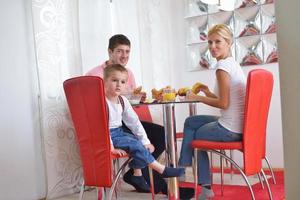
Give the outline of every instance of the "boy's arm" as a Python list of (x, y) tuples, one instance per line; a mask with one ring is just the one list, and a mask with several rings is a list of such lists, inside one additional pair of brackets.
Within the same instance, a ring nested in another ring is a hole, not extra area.
[(126, 97), (122, 96), (122, 97), (124, 101), (124, 110), (122, 116), (122, 120), (135, 136), (141, 141), (143, 145), (146, 145), (151, 144), (143, 127), (137, 115), (130, 104)]

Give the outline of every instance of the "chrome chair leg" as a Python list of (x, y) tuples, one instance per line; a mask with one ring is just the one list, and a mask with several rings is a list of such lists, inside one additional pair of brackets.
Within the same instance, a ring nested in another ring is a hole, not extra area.
[(264, 188), (264, 186), (261, 175), (259, 172), (258, 175), (257, 173), (261, 186), (263, 190)]
[(99, 200), (104, 200), (105, 198), (104, 193), (104, 189), (101, 187), (96, 187), (97, 192), (96, 195), (96, 199)]
[(271, 173), (272, 179), (274, 184), (276, 184), (276, 181), (274, 173), (269, 161), (267, 157), (265, 156), (264, 160), (265, 160)]
[(270, 200), (273, 200), (273, 198), (269, 183), (263, 170), (261, 168), (261, 173), (263, 176), (267, 186), (269, 196)]
[(102, 200), (106, 200), (108, 196), (108, 192), (106, 188), (103, 188), (102, 199)]
[(246, 183), (251, 194), (252, 200), (255, 200), (255, 198), (253, 190), (245, 174), (241, 168), (236, 164), (234, 160), (233, 160), (227, 156), (217, 151), (213, 150), (208, 150), (210, 151), (222, 157), (223, 157), (231, 163), (232, 163), (234, 167), (238, 170), (244, 179)]
[(83, 200), (84, 194), (85, 189), (84, 180), (83, 181), (80, 189), (79, 200)]
[(198, 199), (198, 194), (197, 190), (198, 186), (198, 164), (197, 166), (198, 160), (198, 149), (195, 148), (194, 151), (194, 161), (193, 165), (194, 177), (194, 183), (195, 183), (194, 187), (195, 195), (195, 199)]
[(156, 199), (155, 198), (154, 183), (153, 175), (153, 171), (152, 168), (148, 167), (150, 182), (151, 193), (152, 195), (152, 200)]
[[(224, 177), (224, 172), (223, 159), (221, 155), (220, 157), (220, 163), (221, 177), (221, 196), (223, 196), (223, 191)], [(226, 155), (224, 150), (219, 151), (224, 154), (225, 155)]]
[[(230, 163), (230, 173), (231, 181), (233, 179), (234, 171), (232, 163)], [(234, 155), (233, 150), (230, 150), (230, 157), (233, 161), (234, 159)]]
[[(116, 170), (117, 172), (120, 168), (120, 166), (119, 159), (114, 159), (113, 162), (113, 177), (116, 177)], [(114, 191), (115, 197), (117, 200), (118, 198), (118, 190), (119, 186), (117, 185)]]
[(213, 183), (213, 154), (214, 153), (210, 152), (210, 168), (212, 172), (211, 175), (211, 183)]
[(111, 200), (117, 184), (121, 174), (124, 170), (127, 165), (132, 159), (133, 158), (128, 158), (122, 165), (118, 171), (115, 177), (115, 179), (112, 185), (109, 193), (108, 200)]

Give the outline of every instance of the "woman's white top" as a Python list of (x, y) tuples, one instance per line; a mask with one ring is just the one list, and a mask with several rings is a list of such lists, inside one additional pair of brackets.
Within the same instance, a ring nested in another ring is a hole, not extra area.
[(122, 127), (122, 120), (125, 124), (132, 132), (137, 138), (137, 139), (141, 141), (143, 145), (147, 144), (151, 144), (142, 125), (136, 113), (133, 109), (126, 97), (122, 96), (122, 98), (124, 102), (124, 111), (120, 102), (116, 103), (114, 103), (110, 101), (106, 98), (107, 103), (109, 111), (109, 129)]
[(246, 87), (246, 78), (243, 71), (240, 66), (233, 57), (228, 57), (225, 59), (219, 60), (216, 65), (216, 70), (222, 70), (228, 73), (230, 77), (230, 81), (229, 108), (221, 110), (221, 116), (218, 121), (221, 125), (232, 132), (241, 133), (243, 132), (244, 112), (245, 99)]

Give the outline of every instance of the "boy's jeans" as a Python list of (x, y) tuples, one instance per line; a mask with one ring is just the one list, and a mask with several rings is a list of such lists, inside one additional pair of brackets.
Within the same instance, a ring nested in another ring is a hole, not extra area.
[(124, 132), (122, 128), (113, 128), (115, 129), (110, 129), (110, 133), (114, 148), (118, 148), (123, 150), (127, 152), (133, 159), (129, 164), (129, 167), (135, 169), (141, 169), (147, 166), (151, 163), (155, 161), (154, 157), (151, 154), (144, 146), (134, 135)]
[[(228, 130), (222, 126), (218, 123), (218, 117), (214, 116), (203, 115), (194, 116), (190, 117), (185, 120), (184, 129), (184, 135), (180, 155), (179, 162), (179, 166), (191, 166), (192, 164), (193, 150), (190, 145), (193, 140), (198, 139), (213, 141), (229, 142), (242, 140), (242, 134), (232, 132)], [(209, 160), (208, 155), (206, 151), (201, 151), (198, 154), (198, 184), (211, 184), (209, 164)]]

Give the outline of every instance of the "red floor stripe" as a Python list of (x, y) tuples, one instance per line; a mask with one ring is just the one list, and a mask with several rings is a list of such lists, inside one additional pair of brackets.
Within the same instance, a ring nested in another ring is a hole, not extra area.
[[(221, 194), (221, 189), (220, 185), (213, 184), (213, 188), (215, 195), (216, 196), (212, 199), (215, 200), (251, 200), (251, 195), (249, 190), (248, 187), (244, 186), (231, 186), (233, 185), (228, 186), (224, 185), (223, 187), (223, 191), (224, 193), (222, 197)], [(276, 171), (278, 172), (274, 172), (276, 178), (277, 184), (273, 184), (273, 182), (271, 178), (268, 179), (273, 195), (273, 199), (276, 200), (284, 200), (285, 198), (284, 185), (284, 176), (283, 171)], [(262, 189), (260, 183), (258, 183), (252, 186), (256, 200), (268, 200), (269, 198), (267, 190), (267, 188)], [(186, 183), (180, 183), (180, 186), (185, 187), (194, 187), (193, 183), (188, 183), (184, 182)], [(198, 188), (198, 193), (202, 192), (201, 191), (201, 187)], [(270, 173), (265, 173), (268, 174)]]

